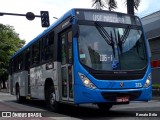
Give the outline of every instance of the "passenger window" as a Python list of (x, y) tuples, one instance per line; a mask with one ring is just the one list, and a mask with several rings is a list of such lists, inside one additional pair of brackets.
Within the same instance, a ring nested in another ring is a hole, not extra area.
[(25, 52), (25, 70), (29, 70), (30, 64), (30, 49), (28, 48)]
[(43, 43), (42, 48), (42, 61), (44, 61), (49, 60), (53, 58), (54, 48), (53, 50), (54, 40), (54, 35), (52, 31), (49, 35), (42, 39), (42, 45)]
[(40, 61), (40, 45), (38, 41), (37, 43), (33, 45), (32, 50), (32, 65), (38, 64)]
[(67, 46), (66, 41), (65, 37), (66, 39), (65, 35), (65, 34), (61, 36), (62, 44), (62, 49), (61, 54), (62, 60), (62, 64), (66, 64), (67, 62), (67, 47), (66, 44)]
[(62, 65), (63, 65), (67, 63), (72, 63), (72, 31), (66, 31), (65, 33), (61, 34), (60, 38), (61, 40), (61, 55)]
[(69, 63), (72, 63), (72, 31), (69, 31), (68, 34), (68, 55)]

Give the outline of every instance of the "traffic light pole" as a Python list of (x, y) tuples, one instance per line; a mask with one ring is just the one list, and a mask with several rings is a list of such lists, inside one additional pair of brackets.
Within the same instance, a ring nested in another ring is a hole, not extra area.
[[(6, 15), (10, 15), (21, 16), (26, 16), (28, 14), (22, 14), (12, 13), (8, 13), (0, 12), (0, 16)], [(36, 17), (42, 17), (39, 15), (33, 15)], [(29, 11), (28, 13), (30, 13)]]
[(26, 14), (22, 14), (12, 13), (8, 13), (0, 12), (0, 16), (7, 15), (21, 16), (27, 16), (25, 17), (29, 20), (34, 20), (36, 16), (37, 17), (40, 17), (41, 19), (41, 23), (42, 27), (49, 27), (50, 26), (49, 19), (49, 15), (48, 11), (41, 11), (41, 13), (40, 11), (41, 15), (35, 15), (31, 12), (27, 12)]

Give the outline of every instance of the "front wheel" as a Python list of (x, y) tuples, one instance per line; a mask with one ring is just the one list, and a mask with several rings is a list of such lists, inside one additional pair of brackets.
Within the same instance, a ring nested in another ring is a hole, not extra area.
[(109, 111), (111, 109), (112, 105), (113, 104), (105, 103), (97, 103), (97, 107), (98, 106), (100, 110), (105, 111)]
[(59, 104), (56, 100), (56, 96), (54, 86), (50, 86), (52, 87), (48, 88), (46, 95), (47, 94), (46, 100), (47, 108), (51, 111), (58, 112), (59, 108)]

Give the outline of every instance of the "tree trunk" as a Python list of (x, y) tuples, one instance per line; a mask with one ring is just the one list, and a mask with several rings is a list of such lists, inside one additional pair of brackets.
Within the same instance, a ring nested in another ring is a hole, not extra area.
[(134, 0), (127, 0), (127, 13), (130, 14), (134, 15)]
[(9, 75), (5, 74), (1, 76), (0, 77), (1, 77), (0, 80), (0, 84), (2, 85), (2, 89), (6, 89), (7, 87), (6, 86), (6, 82), (8, 78), (7, 76)]
[(3, 88), (1, 89), (6, 89), (6, 82), (7, 81), (3, 80)]

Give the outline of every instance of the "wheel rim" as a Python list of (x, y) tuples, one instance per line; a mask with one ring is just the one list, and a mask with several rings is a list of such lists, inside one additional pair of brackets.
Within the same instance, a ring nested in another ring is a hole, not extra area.
[(19, 95), (20, 97), (19, 92), (19, 91), (17, 87), (16, 96), (17, 100), (19, 100)]
[(53, 107), (55, 104), (55, 93), (51, 93), (50, 96), (50, 103)]

